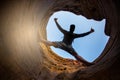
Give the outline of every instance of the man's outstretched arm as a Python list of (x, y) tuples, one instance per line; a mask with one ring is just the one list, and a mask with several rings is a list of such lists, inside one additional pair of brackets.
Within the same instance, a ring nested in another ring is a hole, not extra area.
[(57, 19), (58, 18), (54, 18), (54, 20), (59, 30), (63, 33), (67, 32), (58, 24)]
[(94, 29), (91, 28), (91, 30), (85, 33), (79, 34), (75, 34), (75, 38), (83, 37), (87, 35), (89, 35), (89, 34), (94, 32)]

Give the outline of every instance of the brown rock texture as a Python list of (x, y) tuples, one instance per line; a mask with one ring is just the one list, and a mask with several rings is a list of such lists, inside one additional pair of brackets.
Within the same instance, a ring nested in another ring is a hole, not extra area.
[[(119, 0), (1, 0), (0, 3), (0, 80), (120, 80), (120, 27), (120, 10), (119, 6), (120, 2)], [(48, 21), (50, 17), (54, 12), (61, 11), (61, 10), (65, 11), (69, 11), (74, 13), (78, 15), (82, 15), (89, 19), (94, 19), (100, 21), (98, 20), (106, 19), (105, 32), (106, 35), (110, 36), (110, 38), (105, 48), (99, 57), (94, 61), (96, 64), (92, 66), (87, 67), (81, 62), (75, 61), (77, 60), (66, 59), (59, 56), (53, 52), (52, 51), (49, 47), (39, 42), (39, 37), (46, 39), (46, 26)]]

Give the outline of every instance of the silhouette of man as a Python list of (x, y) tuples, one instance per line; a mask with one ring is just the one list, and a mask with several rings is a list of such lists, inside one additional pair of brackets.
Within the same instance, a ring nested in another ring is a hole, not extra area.
[(68, 31), (64, 30), (59, 24), (58, 25), (57, 18), (54, 18), (54, 20), (58, 28), (64, 35), (64, 36), (63, 40), (58, 42), (56, 41), (57, 42), (52, 42), (41, 39), (41, 43), (42, 42), (47, 45), (49, 46), (53, 46), (57, 48), (60, 48), (66, 51), (75, 57), (77, 60), (82, 62), (87, 65), (91, 65), (94, 64), (87, 61), (77, 54), (77, 52), (73, 49), (72, 44), (73, 40), (76, 38), (84, 37), (84, 36), (88, 35), (93, 32), (94, 32), (94, 29), (91, 28), (91, 30), (85, 33), (79, 34), (77, 34), (73, 33), (75, 29), (75, 25), (74, 24), (70, 25), (70, 30)]

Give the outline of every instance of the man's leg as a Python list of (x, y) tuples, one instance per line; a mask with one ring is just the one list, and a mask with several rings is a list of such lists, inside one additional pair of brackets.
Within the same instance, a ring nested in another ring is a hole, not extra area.
[(53, 42), (42, 39), (39, 40), (46, 45), (50, 46), (54, 46), (56, 44), (54, 43)]
[(84, 63), (88, 66), (92, 65), (94, 64), (87, 61), (77, 54), (77, 52), (72, 48), (69, 49), (71, 50), (65, 50), (68, 52), (72, 55), (79, 61)]
[(48, 46), (53, 46), (57, 48), (61, 46), (57, 45), (60, 43), (58, 42), (53, 42), (42, 39), (40, 39), (41, 42)]

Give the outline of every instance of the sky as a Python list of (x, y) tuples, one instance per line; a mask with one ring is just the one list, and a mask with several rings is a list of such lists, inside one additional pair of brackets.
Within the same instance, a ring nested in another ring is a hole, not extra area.
[[(75, 39), (72, 44), (73, 47), (78, 54), (86, 60), (90, 62), (94, 61), (102, 52), (105, 47), (106, 44), (109, 38), (109, 36), (106, 36), (104, 32), (104, 31), (106, 20), (104, 19), (100, 21), (96, 21), (92, 19), (88, 19), (81, 15), (76, 15), (73, 13), (65, 11), (58, 11), (60, 12), (55, 12), (49, 19), (46, 30), (47, 30), (47, 40), (52, 41), (62, 41), (64, 35), (59, 31), (54, 21), (54, 18), (58, 18), (58, 22), (61, 26), (64, 29), (68, 31), (69, 31), (70, 25), (73, 24), (76, 26), (75, 29), (74, 33), (81, 34), (79, 33), (83, 33), (89, 31), (90, 31), (91, 27), (92, 28), (96, 31), (91, 34), (84, 37), (78, 38)], [(51, 45), (51, 49), (57, 54), (62, 57), (67, 58), (75, 59), (74, 57), (67, 52), (58, 48), (56, 48), (52, 46)]]

